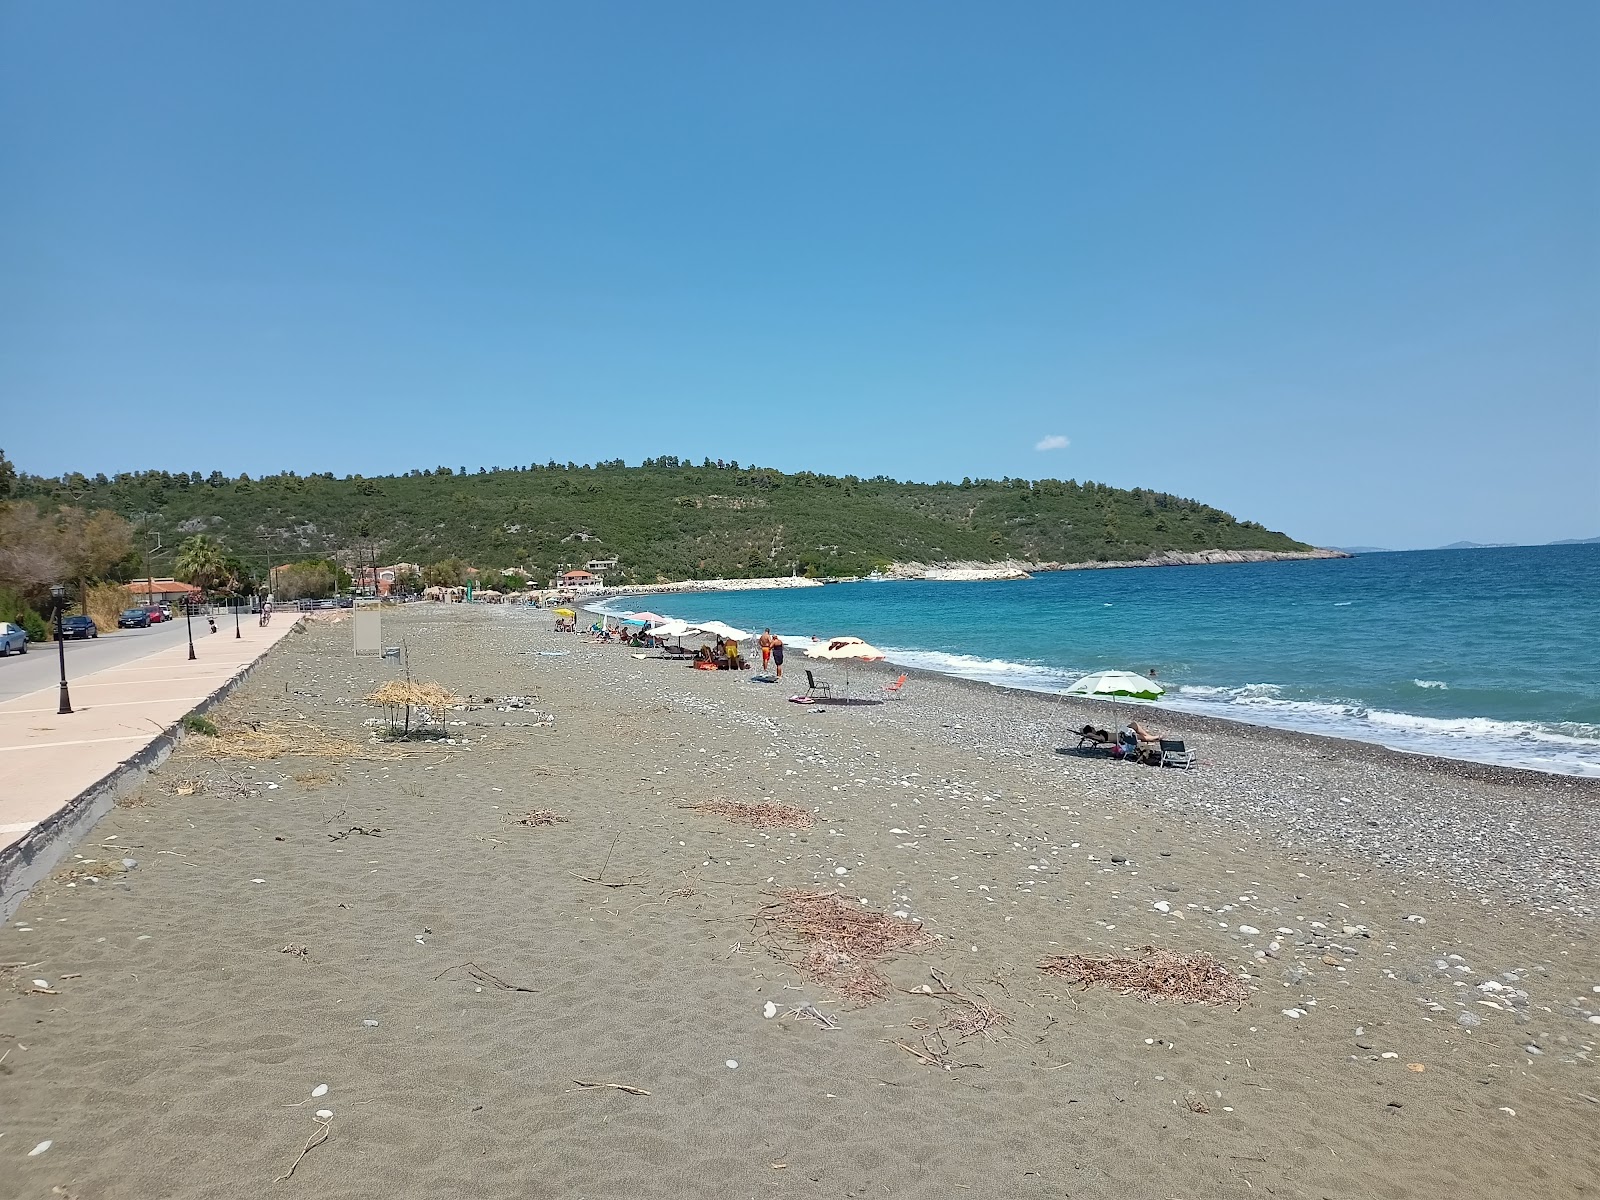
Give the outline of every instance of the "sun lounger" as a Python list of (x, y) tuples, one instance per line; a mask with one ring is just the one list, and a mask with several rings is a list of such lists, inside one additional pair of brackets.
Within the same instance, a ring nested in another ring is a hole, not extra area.
[(1091, 747), (1110, 747), (1116, 745), (1117, 739), (1108, 729), (1098, 728), (1086, 724), (1078, 732), (1079, 737), (1078, 748)]
[(833, 690), (831, 684), (826, 682), (819, 682), (810, 669), (806, 669), (805, 673), (808, 683), (808, 695), (813, 697), (820, 696), (833, 697)]
[(1180, 739), (1172, 739), (1162, 738), (1160, 742), (1160, 754), (1159, 765), (1163, 767), (1171, 766), (1176, 767), (1189, 768), (1197, 761), (1195, 752), (1186, 748), (1185, 742)]
[(902, 693), (908, 677), (906, 674), (901, 674), (895, 682), (883, 686), (882, 690), (886, 699), (890, 698), (899, 699)]

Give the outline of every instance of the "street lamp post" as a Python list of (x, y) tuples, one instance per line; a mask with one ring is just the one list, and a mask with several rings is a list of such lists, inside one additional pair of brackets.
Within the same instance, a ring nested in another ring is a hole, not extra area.
[(60, 584), (51, 586), (51, 594), (56, 624), (56, 633), (60, 670), (58, 715), (73, 714), (65, 669), (63, 614), (65, 606), (65, 588)]
[(185, 595), (185, 610), (188, 633), (188, 660), (196, 660), (197, 656), (194, 648), (192, 628), (192, 611), (193, 605), (192, 596)]
[(239, 611), (239, 602), (241, 598), (237, 593), (234, 598), (234, 610), (236, 629), (236, 639), (242, 639), (242, 634), (240, 630)]

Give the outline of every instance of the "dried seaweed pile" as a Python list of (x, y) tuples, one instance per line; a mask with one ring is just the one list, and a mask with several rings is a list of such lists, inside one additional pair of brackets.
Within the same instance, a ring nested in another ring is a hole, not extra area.
[(791, 962), (807, 978), (833, 987), (845, 998), (865, 1003), (888, 996), (891, 990), (888, 982), (873, 965), (896, 952), (926, 946), (937, 940), (917, 923), (860, 907), (827, 893), (788, 889), (773, 903), (764, 908), (759, 917), (773, 932), (799, 939), (801, 944)]
[(1206, 953), (1182, 954), (1165, 950), (1149, 950), (1140, 957), (1065, 955), (1048, 957), (1040, 965), (1040, 970), (1089, 987), (1100, 986), (1151, 999), (1166, 999), (1215, 1004), (1242, 1003), (1251, 996), (1248, 984)]
[(516, 820), (518, 824), (537, 827), (550, 826), (568, 821), (567, 817), (549, 810), (539, 809), (531, 812), (525, 816)]
[(707, 800), (688, 807), (693, 811), (718, 815), (736, 823), (762, 829), (810, 830), (815, 824), (814, 814), (805, 809), (772, 801), (757, 803), (751, 803), (721, 800)]
[(372, 760), (398, 757), (398, 753), (388, 748), (341, 738), (306, 724), (271, 722), (222, 728), (216, 737), (193, 736), (185, 739), (179, 752), (182, 756), (209, 759), (240, 759), (262, 761), (288, 756), (313, 757), (337, 760)]

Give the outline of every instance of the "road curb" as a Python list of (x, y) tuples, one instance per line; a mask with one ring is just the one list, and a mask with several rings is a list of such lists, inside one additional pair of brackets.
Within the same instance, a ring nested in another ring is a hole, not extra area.
[[(32, 889), (38, 885), (116, 804), (117, 800), (141, 786), (150, 771), (164, 763), (184, 737), (182, 717), (154, 736), (150, 742), (0, 852), (0, 921), (9, 920)], [(237, 688), (287, 637), (305, 631), (305, 617), (296, 618), (288, 635), (275, 641), (187, 712), (184, 716), (207, 712)]]

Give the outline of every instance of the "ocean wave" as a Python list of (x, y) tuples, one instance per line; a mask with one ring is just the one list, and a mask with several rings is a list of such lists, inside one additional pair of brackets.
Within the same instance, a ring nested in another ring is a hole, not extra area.
[(1419, 688), (1443, 690), (1448, 690), (1449, 684), (1443, 681), (1420, 679), (1414, 679), (1413, 684)]

